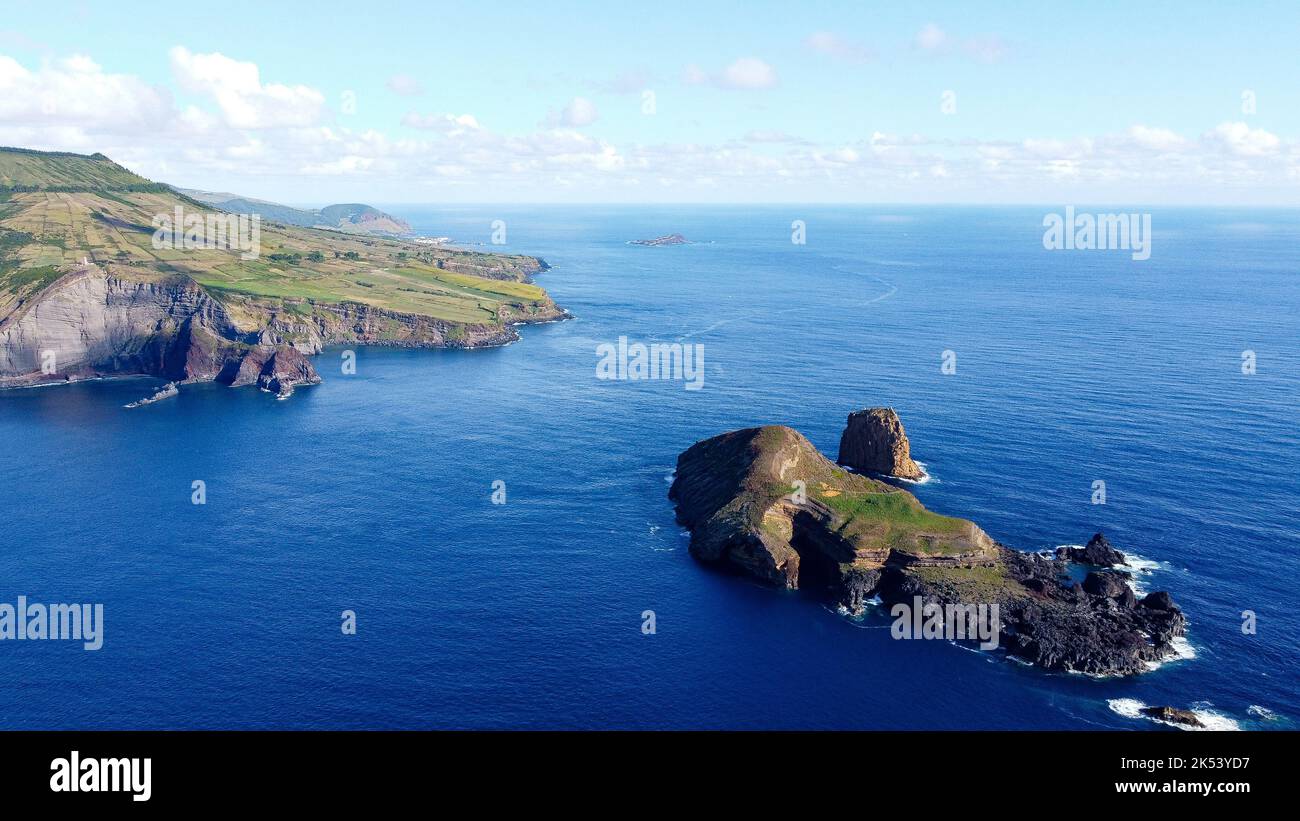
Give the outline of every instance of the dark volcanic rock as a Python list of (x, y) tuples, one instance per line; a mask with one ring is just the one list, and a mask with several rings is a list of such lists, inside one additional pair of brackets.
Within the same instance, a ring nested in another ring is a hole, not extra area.
[(1097, 532), (1083, 548), (1067, 547), (1058, 548), (1057, 553), (1058, 557), (1067, 559), (1078, 563), (1101, 567), (1110, 567), (1127, 564), (1125, 555), (1111, 546), (1104, 534)]
[(321, 380), (308, 359), (301, 352), (290, 346), (279, 346), (274, 351), (259, 375), (257, 383), (259, 388), (275, 393), (282, 397), (291, 395), (295, 387), (302, 385), (319, 384)]
[(888, 606), (913, 603), (915, 598), (941, 606), (998, 605), (999, 643), (1009, 653), (1046, 669), (1102, 675), (1135, 674), (1174, 654), (1171, 641), (1185, 632), (1186, 618), (1166, 593), (1153, 593), (1138, 602), (1121, 570), (1091, 571), (1083, 584), (1069, 582), (1067, 560), (1017, 551), (994, 542), (973, 523), (930, 513), (907, 491), (837, 467), (818, 452), (801, 434), (787, 427), (773, 426), (735, 431), (701, 441), (681, 454), (671, 491), (679, 521), (691, 530), (691, 553), (700, 560), (722, 565), (777, 586), (805, 589), (856, 612), (874, 595)]
[(1169, 593), (1162, 591), (1158, 591), (1150, 594), (1143, 598), (1140, 603), (1144, 607), (1164, 611), (1171, 610), (1176, 608)]
[(1193, 727), (1202, 728), (1206, 726), (1192, 711), (1184, 710), (1166, 706), (1152, 706), (1141, 708), (1141, 713), (1157, 720)]
[(860, 472), (880, 474), (908, 479), (921, 479), (925, 474), (910, 456), (910, 445), (898, 415), (892, 408), (870, 408), (850, 413), (840, 441), (837, 462)]
[(1118, 598), (1126, 591), (1132, 593), (1126, 582), (1126, 578), (1116, 573), (1095, 571), (1088, 573), (1082, 585), (1084, 591), (1092, 595), (1113, 599)]
[(220, 373), (215, 377), (216, 381), (235, 387), (253, 385), (284, 397), (291, 395), (295, 387), (302, 385), (320, 384), (321, 379), (308, 359), (300, 352), (291, 346), (254, 345), (230, 352)]

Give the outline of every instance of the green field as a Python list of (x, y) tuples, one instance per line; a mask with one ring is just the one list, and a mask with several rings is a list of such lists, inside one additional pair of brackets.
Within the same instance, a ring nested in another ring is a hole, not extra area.
[(959, 554), (969, 552), (971, 546), (962, 539), (970, 533), (970, 523), (961, 519), (945, 516), (929, 511), (912, 495), (902, 491), (866, 492), (829, 490), (810, 488), (818, 499), (832, 509), (841, 519), (839, 530), (845, 537), (863, 537), (892, 548), (908, 551), (914, 549), (929, 554)]

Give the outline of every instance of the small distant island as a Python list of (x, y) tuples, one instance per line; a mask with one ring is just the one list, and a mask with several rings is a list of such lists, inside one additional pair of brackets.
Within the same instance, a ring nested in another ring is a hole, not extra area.
[(660, 246), (668, 246), (688, 244), (693, 244), (680, 233), (673, 233), (651, 239), (630, 240), (629, 244), (633, 245), (657, 247)]
[[(1129, 584), (1129, 574), (1109, 566), (1125, 560), (1100, 533), (1082, 550), (1049, 556), (1018, 551), (997, 542), (971, 521), (930, 512), (907, 490), (850, 470), (822, 455), (802, 434), (786, 426), (773, 425), (729, 432), (698, 442), (680, 454), (670, 493), (680, 522), (691, 531), (690, 552), (697, 558), (786, 589), (804, 589), (858, 615), (875, 596), (885, 606), (911, 605), (915, 598), (938, 608), (998, 605), (998, 645), (1015, 657), (1046, 669), (1101, 675), (1129, 675), (1148, 671), (1159, 661), (1176, 655), (1173, 641), (1185, 633), (1186, 618), (1165, 591), (1138, 598)], [(913, 471), (902, 426), (892, 408), (874, 408), (851, 414), (840, 447), (841, 459), (855, 462), (854, 468), (900, 476)], [(1087, 562), (1083, 582), (1072, 581), (1069, 569)]]

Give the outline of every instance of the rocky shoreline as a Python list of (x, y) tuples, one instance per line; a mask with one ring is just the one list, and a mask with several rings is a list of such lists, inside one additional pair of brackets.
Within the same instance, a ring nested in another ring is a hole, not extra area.
[[(972, 522), (929, 512), (908, 491), (848, 470), (826, 458), (798, 432), (780, 425), (733, 431), (699, 442), (681, 454), (669, 496), (675, 503), (679, 522), (691, 530), (690, 551), (697, 558), (780, 587), (805, 590), (858, 614), (873, 596), (889, 607), (916, 601), (939, 606), (997, 605), (999, 645), (1010, 655), (1048, 670), (1103, 675), (1135, 675), (1176, 654), (1172, 642), (1184, 634), (1187, 620), (1165, 591), (1137, 599), (1124, 572), (1098, 565), (1080, 583), (1069, 580), (1073, 556), (1052, 557), (1014, 550), (993, 540)], [(877, 425), (853, 424), (851, 415), (840, 454), (899, 453), (895, 448), (862, 438), (879, 432)], [(1096, 559), (1114, 558), (1102, 550), (1106, 538), (1099, 533), (1082, 554)], [(889, 420), (889, 409), (868, 409), (861, 418)]]

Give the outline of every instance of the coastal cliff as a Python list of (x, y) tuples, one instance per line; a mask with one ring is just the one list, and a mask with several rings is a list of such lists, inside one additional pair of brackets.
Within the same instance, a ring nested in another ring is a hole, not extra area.
[(469, 348), (505, 345), (520, 338), (516, 326), (569, 318), (531, 278), (549, 266), (535, 257), (425, 246), (395, 239), (300, 227), (227, 214), (132, 173), (103, 156), (0, 148), (0, 388), (121, 375), (150, 375), (176, 382), (216, 381), (234, 385), (254, 384), (285, 397), (298, 385), (321, 381), (307, 357), (330, 345)]
[(319, 377), (303, 353), (275, 334), (241, 329), (221, 303), (211, 297), (201, 286), (184, 276), (162, 281), (141, 281), (109, 275), (95, 265), (81, 265), (54, 283), (37, 298), (0, 321), (0, 388), (130, 374), (151, 375), (177, 382), (216, 381), (236, 386), (253, 385), (286, 396), (298, 385), (318, 383)]
[(697, 559), (732, 569), (775, 586), (809, 591), (857, 614), (874, 595), (887, 605), (910, 604), (918, 597), (927, 605), (999, 605), (998, 641), (1010, 654), (1047, 669), (1103, 675), (1140, 673), (1175, 653), (1171, 642), (1185, 631), (1185, 618), (1166, 593), (1154, 593), (1138, 601), (1123, 575), (1111, 570), (1092, 571), (1082, 584), (1069, 582), (1067, 561), (1017, 551), (994, 541), (973, 522), (932, 513), (906, 490), (848, 471), (826, 458), (803, 436), (787, 426), (770, 426), (729, 432), (694, 444), (680, 455), (670, 493), (680, 522), (691, 531), (690, 551)]

